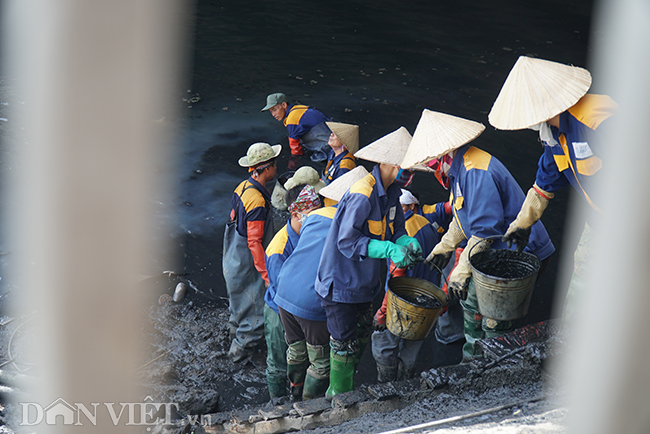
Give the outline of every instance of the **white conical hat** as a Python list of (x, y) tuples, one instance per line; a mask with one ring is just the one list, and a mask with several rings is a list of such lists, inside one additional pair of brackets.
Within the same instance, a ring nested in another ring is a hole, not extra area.
[(473, 140), (481, 134), (485, 128), (481, 123), (442, 113), (424, 109), (415, 131), (410, 145), (402, 163), (403, 168), (418, 170), (418, 166), (441, 156)]
[(406, 128), (402, 126), (397, 130), (369, 144), (355, 153), (355, 157), (378, 163), (401, 165), (412, 138), (410, 134)]
[(354, 183), (370, 173), (362, 166), (358, 166), (352, 170), (344, 174), (333, 181), (328, 185), (322, 188), (319, 192), (320, 195), (338, 202)]
[(353, 154), (359, 149), (359, 126), (357, 125), (334, 122), (325, 122), (330, 129), (339, 139), (349, 152)]
[(489, 121), (495, 128), (505, 130), (515, 130), (524, 129), (548, 120), (572, 107), (584, 96), (590, 87), (592, 79), (590, 73), (585, 69), (546, 60), (521, 56), (514, 65), (505, 82), (488, 116)]

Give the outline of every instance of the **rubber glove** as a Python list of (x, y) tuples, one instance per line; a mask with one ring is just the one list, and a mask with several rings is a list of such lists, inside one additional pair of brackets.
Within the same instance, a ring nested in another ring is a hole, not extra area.
[(406, 247), (408, 249), (411, 256), (411, 260), (415, 263), (423, 260), (422, 252), (422, 248), (420, 244), (416, 238), (404, 235), (397, 239), (396, 244), (402, 246)]
[(463, 232), (458, 225), (457, 220), (454, 218), (451, 223), (447, 232), (443, 236), (439, 243), (435, 246), (426, 259), (425, 262), (433, 272), (435, 269), (441, 270), (446, 266), (458, 245), (466, 238)]
[(514, 221), (510, 224), (508, 229), (501, 240), (506, 243), (509, 248), (514, 242), (517, 246), (517, 251), (521, 252), (527, 245), (531, 230), (531, 226), (540, 219), (549, 202), (554, 196), (554, 194), (543, 190), (535, 184), (529, 190), (518, 215)]
[(387, 291), (386, 293), (381, 306), (376, 312), (373, 319), (373, 329), (376, 331), (382, 331), (386, 329), (386, 321), (387, 299)]
[(395, 265), (399, 268), (404, 268), (412, 264), (412, 262), (409, 256), (409, 252), (407, 248), (403, 246), (401, 246), (389, 241), (383, 241), (371, 239), (368, 244), (368, 257), (380, 259), (388, 258), (392, 260)]
[(472, 236), (468, 242), (466, 247), (461, 254), (457, 265), (451, 273), (448, 280), (449, 292), (457, 298), (461, 300), (466, 300), (467, 296), (468, 286), (472, 275), (469, 259), (470, 251), (472, 255), (490, 248), (492, 240), (485, 240), (476, 236)]

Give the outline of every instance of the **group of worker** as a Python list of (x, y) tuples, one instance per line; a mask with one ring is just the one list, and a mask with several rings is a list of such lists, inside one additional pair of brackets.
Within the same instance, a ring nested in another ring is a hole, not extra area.
[[(238, 185), (232, 197), (232, 213), (224, 234), (223, 270), (228, 292), (232, 342), (229, 355), (235, 363), (247, 359), (265, 338), (267, 350), (267, 381), (271, 398), (287, 395), (298, 400), (340, 394), (353, 389), (353, 377), (366, 345), (371, 342), (379, 382), (412, 377), (422, 341), (408, 341), (386, 330), (386, 299), (377, 313), (372, 311), (372, 302), (392, 276), (419, 277), (444, 288), (450, 299), (461, 302), (463, 321), (463, 361), (482, 356), (477, 340), (502, 334), (512, 329), (514, 323), (480, 315), (469, 256), (490, 248), (523, 250), (536, 255), (542, 263), (540, 275), (555, 249), (540, 219), (555, 191), (570, 184), (598, 211), (589, 194), (594, 175), (601, 169), (599, 133), (601, 124), (615, 112), (616, 105), (608, 96), (587, 94), (592, 76), (583, 68), (522, 56), (513, 66), (489, 114), (489, 123), (500, 130), (536, 129), (544, 147), (534, 184), (526, 195), (502, 162), (471, 144), (486, 128), (477, 122), (425, 109), (412, 136), (403, 126), (359, 150), (359, 128), (355, 125), (332, 122), (315, 108), (289, 103), (283, 93), (270, 94), (262, 111), (268, 111), (288, 128), (291, 154), (302, 155), (304, 146), (314, 161), (327, 161), (321, 175), (309, 166), (300, 167), (284, 184), (284, 207), (290, 215), (286, 225), (276, 232), (267, 229), (272, 198), (266, 186), (276, 175), (276, 162), (282, 146), (259, 142), (252, 145), (238, 163), (249, 170), (250, 177)], [(408, 188), (416, 171), (431, 173), (450, 194), (449, 201), (425, 208)], [(588, 253), (590, 228), (587, 223), (576, 252), (574, 272), (566, 301), (565, 318), (575, 307), (570, 299), (584, 288), (584, 277), (589, 271)], [(357, 158), (376, 163), (370, 172), (356, 162)], [(450, 270), (446, 284), (440, 277), (442, 269)], [(380, 276), (384, 263), (390, 276)]]

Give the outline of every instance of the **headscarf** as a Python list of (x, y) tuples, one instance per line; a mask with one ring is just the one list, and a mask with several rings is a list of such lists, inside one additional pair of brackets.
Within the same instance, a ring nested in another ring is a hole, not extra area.
[(410, 191), (405, 189), (401, 189), (402, 194), (401, 195), (399, 201), (400, 199), (400, 204), (404, 205), (419, 204), (418, 200)]
[(321, 202), (314, 188), (310, 185), (306, 185), (299, 194), (295, 201), (288, 207), (288, 212), (297, 212), (301, 213), (303, 211), (319, 207), (321, 206)]

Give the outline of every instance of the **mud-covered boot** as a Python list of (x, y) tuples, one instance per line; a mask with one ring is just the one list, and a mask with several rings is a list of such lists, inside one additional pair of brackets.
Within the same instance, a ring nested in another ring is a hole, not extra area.
[(312, 399), (324, 396), (330, 380), (330, 345), (314, 346), (307, 343), (307, 348), (310, 364), (306, 374), (303, 392), (303, 400)]
[(473, 312), (465, 308), (464, 313), (464, 326), (465, 342), (462, 349), (463, 357), (462, 362), (466, 363), (478, 357), (482, 357), (482, 352), (480, 348), (476, 343), (480, 339), (484, 338), (484, 333), (482, 327), (482, 316), (477, 312)]
[(287, 374), (290, 384), (290, 393), (292, 400), (297, 401), (302, 400), (303, 390), (306, 373), (309, 366), (309, 361), (305, 339), (297, 342), (290, 344), (287, 351)]
[(287, 377), (283, 376), (282, 378), (274, 377), (267, 376), (267, 382), (269, 394), (270, 398), (272, 399), (288, 395), (287, 394)]
[(395, 381), (397, 377), (398, 367), (396, 366), (387, 366), (376, 363), (377, 373), (377, 381), (380, 383), (384, 383), (388, 382)]

